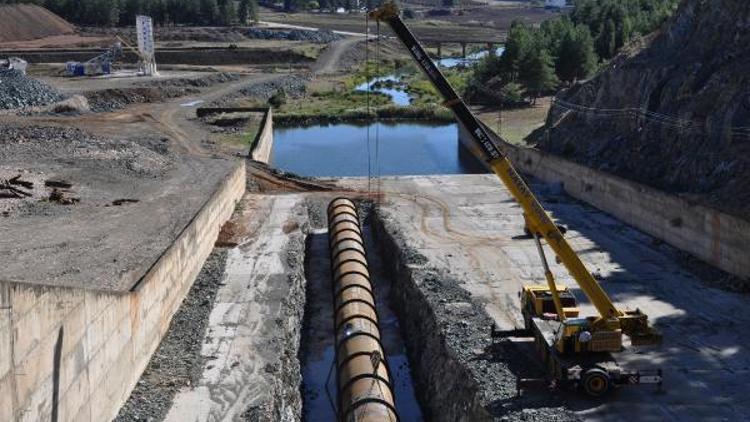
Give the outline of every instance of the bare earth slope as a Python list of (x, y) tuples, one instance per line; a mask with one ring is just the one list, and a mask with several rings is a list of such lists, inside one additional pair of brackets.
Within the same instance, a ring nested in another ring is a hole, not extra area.
[(50, 36), (69, 34), (73, 33), (75, 29), (73, 25), (46, 9), (37, 5), (23, 4), (16, 4), (12, 5), (0, 5), (0, 43), (30, 40)]
[(539, 148), (568, 158), (578, 162), (659, 188), (692, 197), (735, 214), (747, 216), (750, 205), (750, 72), (750, 4), (745, 0), (685, 0), (672, 20), (641, 49), (634, 46), (613, 60), (605, 70), (591, 81), (575, 86), (559, 95), (548, 117), (548, 133), (543, 129), (532, 135)]

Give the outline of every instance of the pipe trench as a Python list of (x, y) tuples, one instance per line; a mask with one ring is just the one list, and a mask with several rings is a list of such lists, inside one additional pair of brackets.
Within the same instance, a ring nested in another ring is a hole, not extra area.
[(333, 282), (334, 324), (339, 416), (340, 421), (372, 422), (379, 421), (398, 421), (390, 375), (380, 337), (380, 331), (363, 239), (356, 206), (350, 199), (336, 198), (328, 205), (329, 241)]

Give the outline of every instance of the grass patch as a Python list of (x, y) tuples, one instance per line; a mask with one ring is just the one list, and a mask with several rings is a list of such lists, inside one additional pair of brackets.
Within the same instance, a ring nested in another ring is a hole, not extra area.
[[(296, 99), (290, 99), (283, 105), (279, 108), (274, 110), (274, 114), (278, 117), (286, 115), (333, 115), (345, 113), (355, 110), (367, 108), (367, 94), (363, 92), (353, 92), (350, 90), (345, 91), (337, 89), (314, 91), (302, 98)], [(381, 107), (391, 104), (390, 97), (382, 94), (370, 93), (370, 100), (371, 107)]]
[(306, 45), (297, 46), (292, 49), (292, 51), (297, 53), (312, 60), (317, 60), (325, 46), (317, 44), (304, 44)]
[[(413, 104), (418, 105), (424, 105), (443, 102), (443, 99), (434, 87), (430, 81), (426, 79), (422, 73), (415, 71), (407, 71), (404, 81), (407, 86), (406, 90), (413, 99)], [(465, 70), (455, 69), (443, 69), (443, 73), (455, 91), (461, 95), (466, 89), (471, 72)]]
[(401, 107), (390, 105), (371, 109), (369, 113), (366, 108), (351, 109), (338, 113), (316, 113), (312, 114), (298, 113), (289, 113), (274, 116), (274, 124), (279, 127), (300, 126), (308, 126), (324, 124), (331, 124), (353, 122), (370, 122), (375, 119), (386, 120), (425, 120), (433, 122), (454, 122), (452, 113), (448, 109), (435, 105)]
[(244, 149), (252, 150), (255, 146), (256, 139), (262, 122), (262, 116), (260, 116), (250, 118), (247, 123), (243, 126), (242, 131), (235, 133), (227, 133), (217, 134), (216, 137), (217, 141), (223, 144)]
[(528, 146), (525, 140), (533, 131), (544, 125), (550, 106), (550, 97), (539, 98), (536, 106), (507, 110), (502, 110), (502, 118), (499, 122), (498, 116), (499, 114), (496, 109), (481, 109), (477, 113), (480, 120), (499, 134), (502, 138), (511, 143), (521, 146)]

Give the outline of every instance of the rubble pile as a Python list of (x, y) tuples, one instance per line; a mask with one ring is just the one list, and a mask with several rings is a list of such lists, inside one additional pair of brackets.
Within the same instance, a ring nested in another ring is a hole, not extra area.
[(344, 37), (329, 30), (302, 30), (298, 29), (279, 31), (281, 30), (274, 30), (255, 28), (250, 28), (246, 34), (248, 38), (255, 39), (280, 40), (303, 41), (317, 43), (330, 43), (341, 39)]
[(9, 70), (0, 70), (0, 109), (12, 109), (35, 106), (42, 106), (61, 101), (65, 98), (61, 93), (44, 83), (26, 76), (21, 71), (11, 69)]

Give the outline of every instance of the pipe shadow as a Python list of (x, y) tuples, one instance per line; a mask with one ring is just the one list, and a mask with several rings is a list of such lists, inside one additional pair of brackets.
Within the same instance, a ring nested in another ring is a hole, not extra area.
[(52, 393), (52, 398), (51, 421), (56, 422), (59, 420), (59, 400), (60, 386), (61, 364), (64, 333), (64, 328), (61, 326), (58, 331), (57, 339), (53, 351), (53, 365), (52, 380), (53, 384)]

